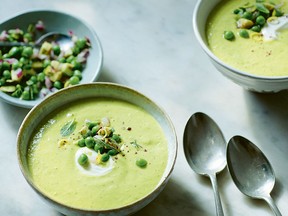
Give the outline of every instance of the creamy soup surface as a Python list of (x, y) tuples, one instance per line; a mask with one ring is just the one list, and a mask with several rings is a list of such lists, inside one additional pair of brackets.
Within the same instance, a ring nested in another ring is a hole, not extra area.
[[(28, 151), (28, 165), (34, 182), (39, 189), (48, 196), (63, 204), (77, 208), (81, 208), (93, 210), (102, 210), (121, 207), (134, 202), (149, 194), (156, 187), (164, 172), (168, 157), (167, 141), (159, 124), (152, 116), (142, 109), (136, 106), (126, 102), (104, 98), (98, 99), (92, 100), (85, 100), (70, 104), (60, 110), (51, 114), (39, 128), (31, 142)], [(101, 119), (104, 117), (109, 119), (111, 126), (121, 137), (121, 153), (114, 156), (110, 156), (109, 161), (97, 163), (98, 168), (106, 171), (97, 174), (92, 170), (81, 169), (81, 165), (77, 164), (77, 152), (84, 147), (78, 147), (79, 132), (87, 122)], [(76, 127), (73, 133), (67, 136), (63, 137), (60, 132), (63, 125), (72, 120), (76, 122)], [(145, 167), (140, 167), (136, 165), (136, 160), (143, 159), (148, 162)], [(65, 138), (65, 143), (61, 142)]]
[[(206, 33), (208, 44), (212, 52), (221, 60), (229, 65), (242, 71), (256, 75), (265, 76), (288, 76), (288, 65), (287, 61), (288, 51), (287, 47), (288, 45), (288, 32), (287, 25), (277, 31), (277, 38), (272, 40), (265, 39), (261, 34), (248, 29), (249, 34), (249, 38), (244, 38), (239, 36), (240, 28), (237, 28), (236, 21), (236, 15), (232, 12), (239, 7), (245, 7), (248, 5), (255, 5), (256, 0), (247, 0), (243, 1), (231, 0), (222, 0), (208, 17), (206, 28)], [(280, 8), (284, 15), (288, 14), (288, 0), (274, 0), (272, 1), (263, 1), (266, 3), (272, 2), (275, 6)], [(234, 32), (235, 38), (234, 40), (226, 40), (223, 36), (224, 31), (230, 31)]]

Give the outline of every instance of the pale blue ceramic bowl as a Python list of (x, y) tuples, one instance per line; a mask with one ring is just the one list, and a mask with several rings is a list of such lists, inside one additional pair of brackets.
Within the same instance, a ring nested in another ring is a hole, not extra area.
[[(47, 32), (59, 32), (67, 35), (69, 31), (73, 31), (74, 34), (79, 37), (87, 37), (90, 39), (92, 48), (91, 47), (90, 52), (85, 69), (83, 71), (83, 77), (80, 83), (88, 83), (92, 82), (96, 80), (100, 72), (102, 66), (103, 58), (103, 54), (101, 44), (96, 33), (92, 27), (82, 20), (72, 15), (62, 12), (58, 11), (46, 10), (30, 10), (16, 15), (6, 20), (1, 22), (0, 27), (0, 31), (16, 28), (27, 29), (29, 24), (37, 22), (38, 20), (42, 20), (45, 26)], [(6, 102), (13, 105), (26, 108), (32, 108), (42, 100), (42, 98), (37, 98), (39, 99), (29, 101), (16, 98), (12, 97), (1, 91), (0, 92), (0, 98)]]
[[(25, 118), (19, 130), (17, 140), (17, 145), (18, 161), (22, 172), (26, 180), (29, 184), (37, 193), (41, 197), (58, 211), (66, 215), (81, 215), (114, 216), (129, 215), (141, 209), (157, 197), (164, 188), (173, 170), (177, 154), (177, 140), (175, 131), (172, 123), (168, 116), (161, 108), (148, 98), (135, 90), (121, 85), (109, 83), (99, 83), (82, 84), (70, 87), (59, 91), (49, 96), (39, 104), (32, 109)], [(120, 208), (105, 210), (100, 211), (96, 209), (92, 211), (89, 210), (73, 208), (73, 206), (66, 206), (54, 200), (45, 194), (41, 192), (41, 188), (39, 188), (33, 183), (27, 163), (27, 151), (30, 139), (36, 129), (42, 120), (53, 111), (74, 101), (82, 99), (91, 99), (102, 98), (105, 97), (126, 101), (142, 108), (155, 118), (163, 130), (168, 143), (168, 158), (166, 168), (158, 184), (154, 190), (142, 199), (131, 204)]]

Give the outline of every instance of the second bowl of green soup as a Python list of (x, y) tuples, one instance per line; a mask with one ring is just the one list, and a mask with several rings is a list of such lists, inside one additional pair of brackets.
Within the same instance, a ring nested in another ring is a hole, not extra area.
[(224, 75), (236, 83), (249, 90), (260, 92), (277, 92), (288, 88), (288, 65), (286, 61), (286, 56), (288, 55), (287, 44), (288, 29), (287, 26), (288, 20), (287, 16), (288, 12), (288, 0), (261, 1), (251, 0), (244, 1), (222, 0), (215, 1), (201, 0), (196, 5), (193, 17), (193, 25), (197, 40), (208, 55), (217, 69)]
[(173, 126), (167, 115), (153, 102), (145, 96), (134, 90), (124, 86), (106, 83), (93, 83), (69, 87), (50, 96), (30, 111), (21, 126), (18, 135), (18, 157), (21, 170), (28, 183), (37, 193), (60, 212), (69, 215), (128, 215), (133, 213), (146, 205), (154, 199), (164, 187), (167, 182), (175, 163), (177, 151), (177, 141)]

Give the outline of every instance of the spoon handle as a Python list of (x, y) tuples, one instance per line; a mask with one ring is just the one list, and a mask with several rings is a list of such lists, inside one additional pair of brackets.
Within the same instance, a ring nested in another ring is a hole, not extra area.
[(224, 216), (224, 214), (222, 206), (220, 197), (218, 188), (216, 174), (212, 174), (214, 175), (209, 175), (212, 185), (214, 193), (214, 195), (216, 210), (217, 216)]
[(267, 202), (274, 213), (275, 216), (282, 216), (282, 215), (279, 210), (274, 201), (269, 194), (267, 197), (266, 195), (263, 199)]
[(0, 47), (7, 47), (22, 46), (32, 46), (33, 48), (34, 45), (28, 43), (20, 42), (0, 42)]

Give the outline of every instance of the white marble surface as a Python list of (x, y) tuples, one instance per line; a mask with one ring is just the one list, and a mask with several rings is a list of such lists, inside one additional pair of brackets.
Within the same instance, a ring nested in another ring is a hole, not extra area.
[[(169, 215), (195, 215), (200, 216), (215, 215), (215, 209), (212, 188), (208, 178), (201, 177), (191, 171), (184, 157), (182, 139), (184, 127), (191, 114), (199, 111), (204, 112), (212, 117), (222, 129), (227, 141), (234, 135), (243, 135), (258, 145), (270, 160), (277, 177), (277, 181), (272, 195), (283, 215), (288, 215), (288, 174), (287, 170), (288, 152), (287, 132), (288, 128), (288, 91), (275, 94), (259, 94), (246, 91), (229, 80), (216, 71), (196, 41), (191, 26), (191, 19), (196, 0), (125, 0), (73, 0), (32, 0), (28, 1), (18, 0), (1, 0), (1, 7), (0, 20), (5, 19), (11, 15), (27, 9), (36, 8), (45, 8), (62, 10), (79, 16), (94, 27), (102, 43), (104, 52), (104, 64), (99, 81), (108, 81), (127, 85), (140, 91), (158, 103), (170, 116), (175, 126), (179, 142), (179, 153), (173, 174), (165, 189), (155, 201), (136, 214), (140, 216)], [(0, 120), (1, 126), (0, 135), (1, 145), (0, 152), (1, 156), (0, 169), (0, 215), (21, 216), (54, 216), (61, 215), (45, 204), (28, 185), (22, 176), (18, 167), (16, 153), (16, 137), (18, 129), (28, 110), (14, 107), (0, 101)], [(236, 188), (226, 168), (218, 177), (219, 187), (222, 199), (225, 215), (234, 216), (253, 216), (257, 215), (265, 216), (274, 215), (264, 201), (252, 200), (244, 195)]]

